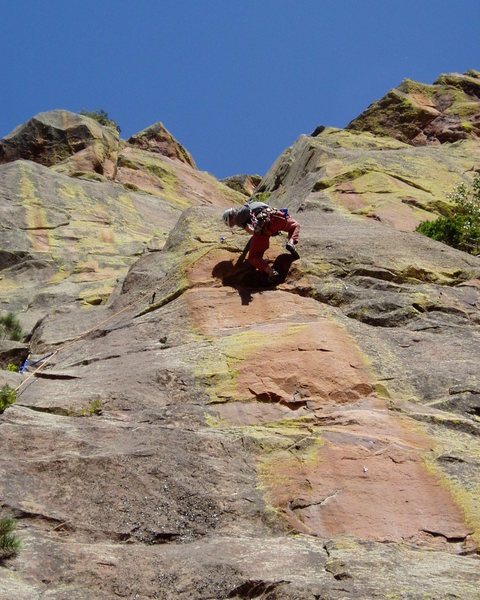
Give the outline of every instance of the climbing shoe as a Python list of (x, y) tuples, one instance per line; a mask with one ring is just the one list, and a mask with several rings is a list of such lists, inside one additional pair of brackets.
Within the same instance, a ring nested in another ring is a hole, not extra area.
[(296, 260), (300, 258), (300, 257), (296, 249), (294, 244), (292, 242), (288, 241), (285, 246), (287, 251), (291, 254), (294, 260)]
[(271, 275), (269, 277), (268, 275), (268, 280), (267, 280), (269, 285), (273, 285), (277, 284), (280, 280), (280, 275), (277, 271), (273, 270)]

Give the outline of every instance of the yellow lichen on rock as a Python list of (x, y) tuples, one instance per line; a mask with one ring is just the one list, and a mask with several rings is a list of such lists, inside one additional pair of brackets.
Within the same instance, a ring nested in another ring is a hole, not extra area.
[(46, 213), (41, 200), (38, 196), (36, 188), (26, 172), (23, 172), (20, 184), (20, 187), (25, 213), (26, 228), (29, 233), (33, 250), (39, 252), (50, 252), (50, 237)]

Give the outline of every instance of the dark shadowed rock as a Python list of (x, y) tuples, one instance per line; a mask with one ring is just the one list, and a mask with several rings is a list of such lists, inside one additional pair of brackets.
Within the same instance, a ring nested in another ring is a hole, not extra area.
[(0, 340), (0, 369), (6, 369), (9, 364), (15, 365), (19, 370), (28, 356), (28, 346), (20, 342), (5, 340)]
[(254, 193), (262, 178), (258, 175), (252, 175), (240, 174), (222, 180), (223, 183), (229, 187), (247, 196), (252, 196)]
[(320, 125), (315, 128), (315, 129), (310, 135), (312, 136), (310, 137), (315, 137), (321, 134), (326, 128), (325, 126), (321, 125)]
[(193, 168), (196, 168), (195, 162), (189, 153), (171, 134), (164, 126), (163, 123), (159, 122), (134, 135), (129, 138), (128, 143), (141, 149), (151, 152), (160, 154), (172, 159), (178, 160), (187, 164)]

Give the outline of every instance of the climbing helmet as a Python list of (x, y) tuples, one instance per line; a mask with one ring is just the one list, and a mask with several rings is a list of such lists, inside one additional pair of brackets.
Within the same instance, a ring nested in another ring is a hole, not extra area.
[(224, 221), (226, 225), (231, 226), (230, 223), (230, 217), (235, 215), (236, 211), (234, 208), (230, 208), (226, 210), (225, 210), (223, 214), (223, 221)]

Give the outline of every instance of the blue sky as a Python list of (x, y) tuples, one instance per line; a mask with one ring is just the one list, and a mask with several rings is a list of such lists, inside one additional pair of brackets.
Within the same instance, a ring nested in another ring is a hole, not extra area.
[(61, 107), (72, 111), (104, 109), (121, 126), (123, 139), (160, 120), (191, 153), (200, 168), (220, 178), (239, 173), (265, 173), (280, 153), (302, 133), (310, 133), (319, 124), (343, 127), (405, 77), (431, 84), (441, 73), (480, 69), (480, 0), (42, 0), (0, 0), (1, 82), (0, 138), (39, 112)]

